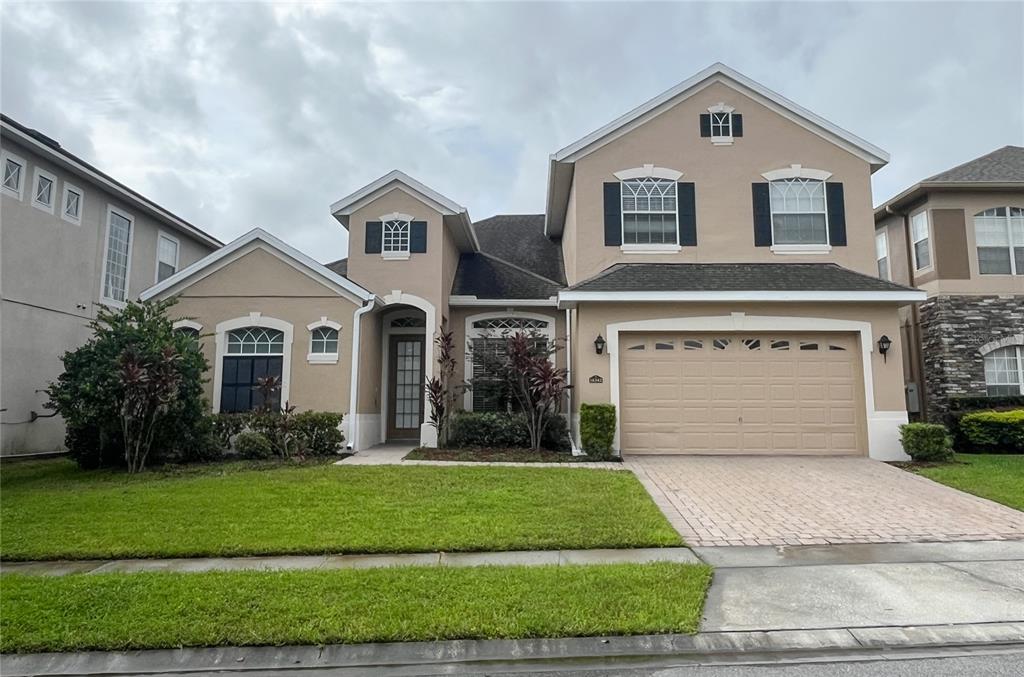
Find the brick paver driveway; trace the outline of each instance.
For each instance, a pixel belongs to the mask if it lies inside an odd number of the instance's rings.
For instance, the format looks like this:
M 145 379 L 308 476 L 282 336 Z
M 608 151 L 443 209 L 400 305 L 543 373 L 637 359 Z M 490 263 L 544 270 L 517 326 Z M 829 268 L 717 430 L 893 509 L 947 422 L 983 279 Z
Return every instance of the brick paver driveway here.
M 625 465 L 636 474 L 673 525 L 690 545 L 793 545 L 970 540 L 1024 539 L 1024 513 L 953 489 L 880 462 L 862 458 L 833 458 L 722 456 L 626 456 Z

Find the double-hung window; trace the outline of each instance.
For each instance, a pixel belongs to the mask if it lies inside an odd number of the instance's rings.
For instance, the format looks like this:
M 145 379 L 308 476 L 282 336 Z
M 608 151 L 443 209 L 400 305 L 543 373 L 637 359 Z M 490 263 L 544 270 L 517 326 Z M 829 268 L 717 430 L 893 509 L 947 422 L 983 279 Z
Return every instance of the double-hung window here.
M 102 296 L 104 300 L 122 304 L 127 298 L 133 219 L 128 215 L 112 208 L 108 208 L 108 222 L 104 263 L 104 272 Z
M 22 191 L 26 166 L 25 160 L 6 151 L 2 152 L 2 186 L 4 190 L 18 198 L 20 200 L 22 196 Z
M 1024 209 L 1017 207 L 998 207 L 985 210 L 975 215 L 974 220 L 979 268 L 979 274 L 1024 275 Z
M 887 234 L 885 230 L 876 233 L 875 240 L 876 259 L 878 276 L 881 280 L 891 280 L 891 272 L 889 267 L 888 244 Z
M 162 232 L 158 234 L 157 251 L 157 269 L 156 281 L 160 282 L 175 274 L 178 270 L 179 256 L 179 243 L 177 239 Z
M 987 394 L 993 396 L 1024 395 L 1024 346 L 1018 345 L 1012 345 L 994 350 L 984 355 L 984 369 Z
M 81 221 L 84 198 L 82 190 L 71 184 L 65 182 L 63 192 L 61 218 L 77 225 L 80 225 Z
M 677 185 L 675 181 L 658 178 L 625 179 L 621 184 L 623 232 L 622 244 L 627 245 L 678 245 L 677 192 Z
M 393 219 L 383 221 L 383 227 L 382 252 L 383 256 L 408 255 L 410 250 L 410 231 L 411 225 L 410 221 L 402 219 Z
M 770 181 L 770 197 L 772 217 L 773 245 L 829 245 L 825 189 L 825 181 L 803 178 L 790 178 Z
M 910 223 L 911 236 L 914 262 L 916 270 L 922 270 L 931 267 L 930 234 L 927 213 L 925 210 L 911 216 Z
M 33 206 L 52 214 L 54 210 L 54 206 L 56 187 L 56 176 L 37 167 L 35 171 L 34 184 L 32 194 L 32 202 Z

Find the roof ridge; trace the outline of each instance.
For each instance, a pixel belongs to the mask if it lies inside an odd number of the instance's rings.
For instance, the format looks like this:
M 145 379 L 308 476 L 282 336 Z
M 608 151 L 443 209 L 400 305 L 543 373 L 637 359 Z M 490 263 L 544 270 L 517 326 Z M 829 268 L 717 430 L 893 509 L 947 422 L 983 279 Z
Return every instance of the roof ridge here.
M 518 271 L 559 287 L 565 287 L 566 285 L 562 283 L 524 268 L 492 254 L 482 251 L 476 253 L 487 258 L 505 265 Z
M 1010 143 L 981 155 L 940 171 L 918 182 L 920 184 L 932 182 L 936 177 L 953 172 L 976 162 L 978 162 L 1008 148 L 1015 148 L 1024 150 L 1024 147 L 1011 145 Z M 949 183 L 957 183 L 955 180 Z

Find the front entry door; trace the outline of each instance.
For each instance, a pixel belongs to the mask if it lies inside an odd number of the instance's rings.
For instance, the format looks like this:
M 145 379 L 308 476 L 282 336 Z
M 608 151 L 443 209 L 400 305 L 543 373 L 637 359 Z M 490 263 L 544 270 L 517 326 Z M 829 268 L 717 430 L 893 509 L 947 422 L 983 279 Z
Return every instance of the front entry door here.
M 388 439 L 420 439 L 420 426 L 423 422 L 424 396 L 424 336 L 391 336 L 389 359 L 389 376 Z

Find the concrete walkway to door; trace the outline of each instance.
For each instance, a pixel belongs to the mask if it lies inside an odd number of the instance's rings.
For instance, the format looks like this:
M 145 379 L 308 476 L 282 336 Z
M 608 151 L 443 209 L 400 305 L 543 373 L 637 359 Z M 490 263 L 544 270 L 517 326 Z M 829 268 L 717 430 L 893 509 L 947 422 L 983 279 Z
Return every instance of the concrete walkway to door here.
M 624 465 L 636 474 L 669 520 L 690 546 L 817 545 L 844 543 L 886 543 L 944 541 L 1024 539 L 1024 513 L 950 488 L 903 470 L 865 458 L 839 457 L 665 456 L 627 455 Z

